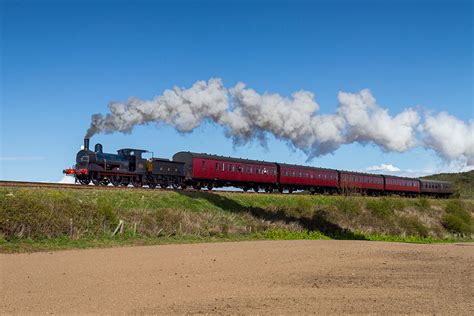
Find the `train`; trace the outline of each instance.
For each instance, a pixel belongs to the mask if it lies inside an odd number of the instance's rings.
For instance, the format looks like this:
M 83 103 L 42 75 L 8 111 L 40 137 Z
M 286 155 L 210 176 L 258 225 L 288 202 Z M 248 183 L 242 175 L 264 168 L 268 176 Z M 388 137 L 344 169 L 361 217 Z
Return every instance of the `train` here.
M 454 194 L 452 182 L 356 172 L 291 164 L 254 160 L 191 152 L 178 152 L 170 160 L 165 158 L 143 157 L 150 151 L 130 148 L 119 149 L 116 154 L 104 153 L 102 144 L 96 144 L 93 151 L 89 147 L 90 140 L 85 138 L 83 148 L 76 154 L 76 164 L 71 168 L 63 170 L 64 173 L 75 177 L 75 181 L 81 184 L 127 186 L 157 188 L 155 187 L 181 189 L 192 188 L 196 190 L 226 187 L 233 187 L 248 191 L 282 192 L 307 191 L 313 194 L 359 194 L 376 196 L 385 195 L 397 195 L 410 197 L 427 196 L 448 198 Z

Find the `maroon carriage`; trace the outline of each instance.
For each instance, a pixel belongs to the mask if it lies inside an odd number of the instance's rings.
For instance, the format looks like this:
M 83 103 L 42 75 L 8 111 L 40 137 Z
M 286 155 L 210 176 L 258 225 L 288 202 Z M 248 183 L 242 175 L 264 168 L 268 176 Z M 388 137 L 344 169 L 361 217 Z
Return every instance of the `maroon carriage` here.
M 385 189 L 386 193 L 390 194 L 391 193 L 404 195 L 409 196 L 414 195 L 420 193 L 420 182 L 418 179 L 392 176 L 384 175 L 385 185 Z
M 312 193 L 321 192 L 319 193 L 332 192 L 336 192 L 338 184 L 338 174 L 337 170 L 328 169 L 305 166 L 285 164 L 278 164 L 280 177 L 279 182 L 279 191 L 288 190 L 290 193 L 295 190 L 308 190 Z
M 384 180 L 382 175 L 378 175 L 345 171 L 339 171 L 339 187 L 341 191 L 345 193 L 358 192 L 377 195 L 384 192 Z
M 211 189 L 215 187 L 231 186 L 241 188 L 246 191 L 252 188 L 256 191 L 263 189 L 268 192 L 272 191 L 276 188 L 277 180 L 277 165 L 274 163 L 262 161 L 244 159 L 188 152 L 178 152 L 173 157 L 173 161 L 185 162 L 185 183 L 192 186 L 197 189 L 204 187 Z

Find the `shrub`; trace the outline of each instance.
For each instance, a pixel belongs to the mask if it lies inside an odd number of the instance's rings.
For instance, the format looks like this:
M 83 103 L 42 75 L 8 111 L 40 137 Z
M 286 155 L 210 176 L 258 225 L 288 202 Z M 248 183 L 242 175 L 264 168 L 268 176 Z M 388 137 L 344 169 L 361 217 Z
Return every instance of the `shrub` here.
M 418 236 L 423 237 L 423 238 L 428 236 L 428 229 L 417 219 L 419 218 L 412 216 L 414 217 L 400 217 L 399 220 L 399 224 L 401 228 L 405 231 L 408 236 Z
M 416 206 L 421 209 L 427 209 L 431 207 L 430 203 L 428 199 L 423 197 L 424 198 L 419 198 L 415 203 Z
M 445 228 L 450 232 L 463 235 L 467 235 L 473 233 L 473 223 L 472 218 L 468 211 L 465 209 L 465 205 L 459 200 L 452 200 L 447 203 L 445 210 L 446 212 L 442 219 L 442 223 Z
M 356 199 L 349 197 L 344 197 L 340 198 L 336 198 L 335 205 L 337 208 L 345 213 L 353 214 L 357 214 L 360 213 L 360 203 Z
M 393 206 L 389 199 L 385 198 L 380 198 L 382 199 L 371 199 L 366 202 L 366 208 L 374 215 L 383 217 L 387 217 L 393 214 Z

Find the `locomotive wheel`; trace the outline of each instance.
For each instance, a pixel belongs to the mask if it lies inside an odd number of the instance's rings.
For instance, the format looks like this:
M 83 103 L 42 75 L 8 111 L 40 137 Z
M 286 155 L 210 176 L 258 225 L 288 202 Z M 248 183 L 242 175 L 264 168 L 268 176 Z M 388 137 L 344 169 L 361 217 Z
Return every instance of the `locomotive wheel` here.
M 142 184 L 140 180 L 141 179 L 136 178 L 132 178 L 132 185 L 137 188 L 142 186 Z
M 122 177 L 121 186 L 127 187 L 129 184 L 130 183 L 130 179 L 128 178 L 123 178 Z
M 167 183 L 160 183 L 160 187 L 163 189 L 165 189 L 170 185 Z
M 103 178 L 99 183 L 99 185 L 103 186 L 107 186 L 109 183 L 109 179 L 107 178 Z
M 90 182 L 91 181 L 89 177 L 85 178 L 78 178 L 79 183 L 82 185 L 88 185 Z
M 120 186 L 122 183 L 122 178 L 119 176 L 114 176 L 110 178 L 110 183 L 111 181 L 112 185 L 116 186 Z
M 155 189 L 157 184 L 153 181 L 151 181 L 147 183 L 148 187 L 151 189 Z
M 201 186 L 199 185 L 193 185 L 193 188 L 196 190 L 201 190 Z
M 173 183 L 172 185 L 173 189 L 179 189 L 180 187 L 180 185 L 176 183 Z
M 101 184 L 102 178 L 103 177 L 101 177 L 97 175 L 98 176 L 93 176 L 92 178 L 92 182 L 93 184 L 98 186 L 99 185 Z

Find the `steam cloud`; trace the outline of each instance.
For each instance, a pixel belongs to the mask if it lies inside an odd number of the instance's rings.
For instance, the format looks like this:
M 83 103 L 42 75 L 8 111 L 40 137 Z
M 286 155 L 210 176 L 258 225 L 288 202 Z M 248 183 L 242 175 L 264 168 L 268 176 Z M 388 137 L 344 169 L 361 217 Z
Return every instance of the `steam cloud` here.
M 370 90 L 364 89 L 357 93 L 338 92 L 339 103 L 335 114 L 319 114 L 319 106 L 313 93 L 302 90 L 295 92 L 289 98 L 273 93 L 260 94 L 240 83 L 229 89 L 225 88 L 221 79 L 211 79 L 207 81 L 198 81 L 191 88 L 185 89 L 176 87 L 151 100 L 142 100 L 132 97 L 126 103 L 114 102 L 109 103 L 110 114 L 93 114 L 91 125 L 86 134 L 86 139 L 97 133 L 131 132 L 135 126 L 151 123 L 165 123 L 173 126 L 180 132 L 190 132 L 208 120 L 224 127 L 227 136 L 231 137 L 235 144 L 243 144 L 255 140 L 265 144 L 267 135 L 273 135 L 277 138 L 286 141 L 294 148 L 300 149 L 308 155 L 308 159 L 333 152 L 342 145 L 355 142 L 375 144 L 385 151 L 404 152 L 418 144 L 418 137 L 422 137 L 422 144 L 447 160 L 466 159 L 469 165 L 474 165 L 474 123 L 472 119 L 468 124 L 444 112 L 434 116 L 427 114 L 423 123 L 419 113 L 410 107 L 392 117 L 388 110 L 378 105 Z

